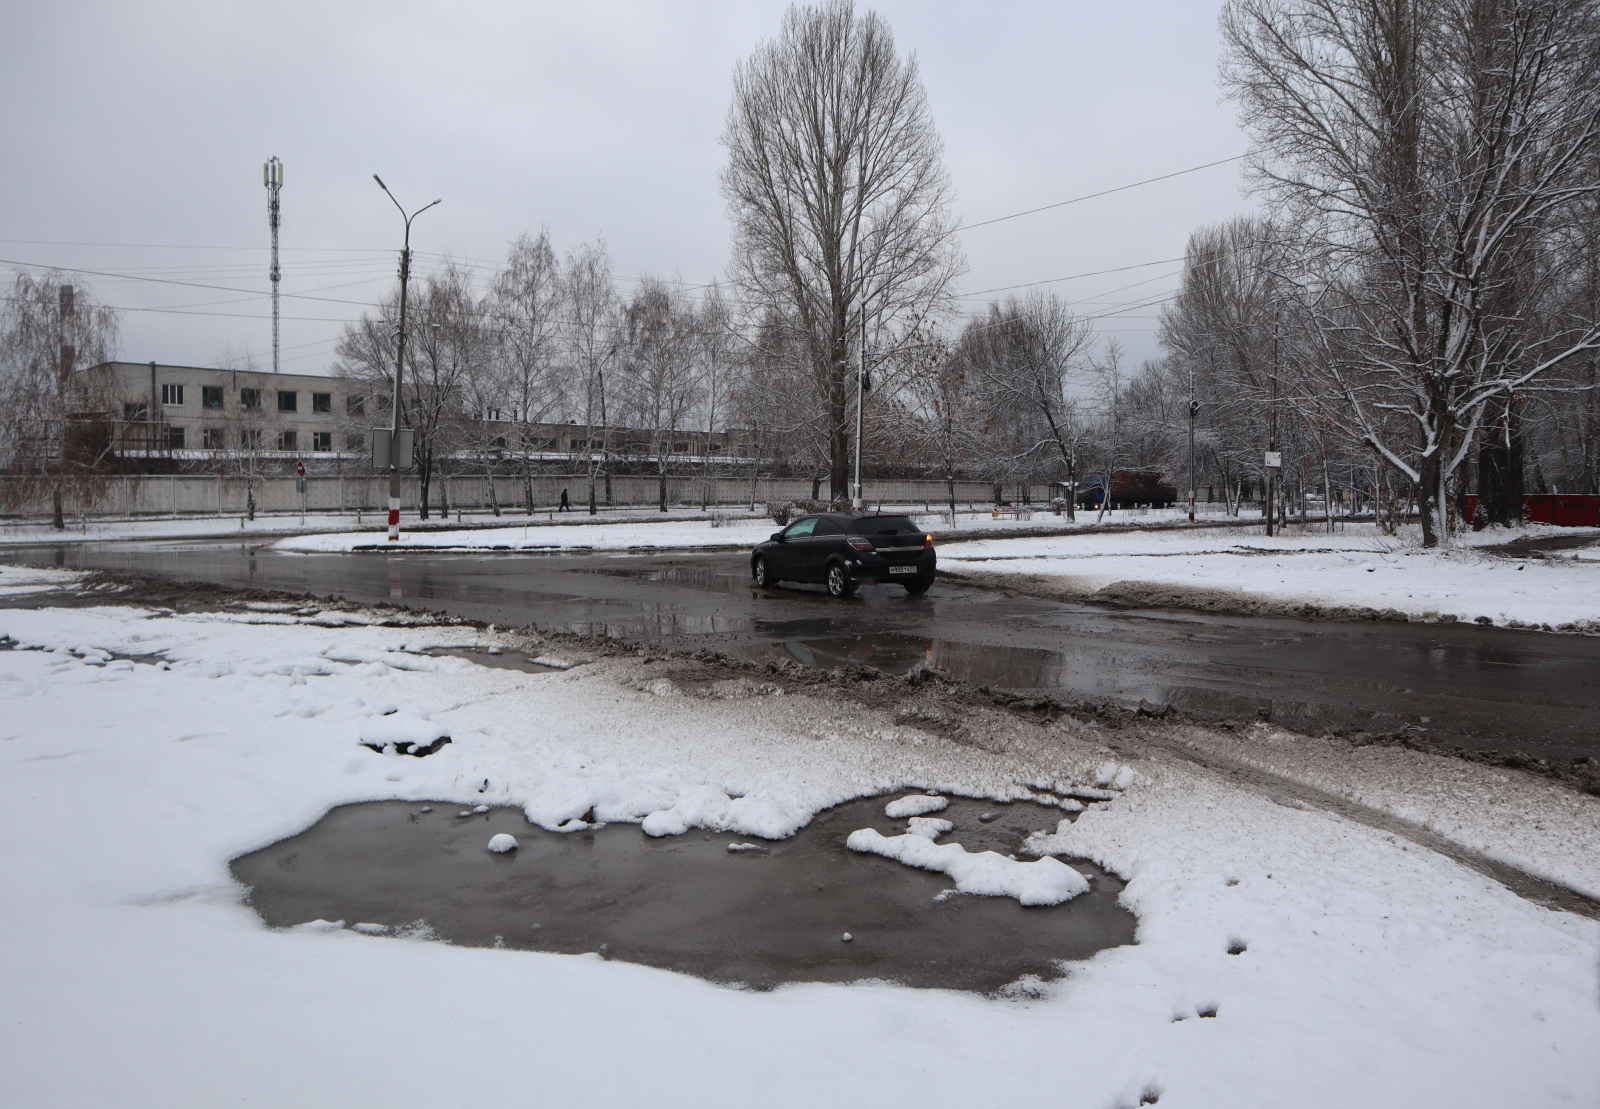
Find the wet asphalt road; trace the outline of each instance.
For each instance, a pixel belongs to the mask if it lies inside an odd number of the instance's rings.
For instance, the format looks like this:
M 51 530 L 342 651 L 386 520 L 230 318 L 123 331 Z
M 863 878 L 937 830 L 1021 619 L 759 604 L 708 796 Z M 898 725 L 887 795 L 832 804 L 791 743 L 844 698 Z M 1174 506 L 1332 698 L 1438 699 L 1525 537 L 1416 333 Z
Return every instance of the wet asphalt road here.
M 815 587 L 753 588 L 745 554 L 292 555 L 241 544 L 65 544 L 9 550 L 3 561 L 162 574 L 185 580 L 340 596 L 359 602 L 396 601 L 505 625 L 597 634 L 683 648 L 711 647 L 756 660 L 784 657 L 823 667 L 851 661 L 901 673 L 921 662 L 968 681 L 1052 694 L 1165 704 L 1207 716 L 1272 720 L 1304 728 L 1339 727 L 1386 732 L 1408 725 L 1420 737 L 1483 751 L 1519 751 L 1553 761 L 1600 754 L 1600 638 L 1456 625 L 1313 621 L 1123 609 L 1020 598 L 940 581 L 925 598 L 908 598 L 898 586 L 867 586 L 849 601 L 835 601 Z

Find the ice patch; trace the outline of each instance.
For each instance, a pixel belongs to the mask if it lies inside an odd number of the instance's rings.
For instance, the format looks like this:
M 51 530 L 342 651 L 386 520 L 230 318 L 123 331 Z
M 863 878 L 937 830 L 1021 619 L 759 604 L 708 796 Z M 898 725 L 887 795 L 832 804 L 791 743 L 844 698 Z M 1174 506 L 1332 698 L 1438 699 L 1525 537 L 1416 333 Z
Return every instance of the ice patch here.
M 1009 859 L 994 852 L 969 853 L 958 843 L 939 845 L 921 835 L 884 836 L 872 829 L 860 829 L 848 836 L 847 848 L 862 853 L 874 853 L 909 865 L 949 875 L 962 893 L 1013 897 L 1026 906 L 1059 904 L 1088 891 L 1089 883 L 1080 873 L 1050 856 L 1027 862 Z
M 945 809 L 948 805 L 948 798 L 917 794 L 907 796 L 891 802 L 885 807 L 885 815 L 892 819 L 920 816 Z
M 345 928 L 345 920 L 329 921 L 319 918 L 314 920 L 294 926 L 290 931 L 310 933 L 324 933 L 340 931 Z

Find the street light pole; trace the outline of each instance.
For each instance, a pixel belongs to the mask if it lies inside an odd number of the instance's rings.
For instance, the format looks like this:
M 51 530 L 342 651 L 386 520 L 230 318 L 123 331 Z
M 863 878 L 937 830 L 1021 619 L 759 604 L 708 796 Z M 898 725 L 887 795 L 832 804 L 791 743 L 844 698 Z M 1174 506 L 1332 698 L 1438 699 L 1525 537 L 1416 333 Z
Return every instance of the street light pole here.
M 406 335 L 405 328 L 410 257 L 409 244 L 409 231 L 412 220 L 422 212 L 440 203 L 439 198 L 408 215 L 379 177 L 374 173 L 374 179 L 400 212 L 404 221 L 404 241 L 400 266 L 400 306 L 391 416 L 388 465 L 389 471 L 388 540 L 399 542 L 400 480 L 398 464 L 401 388 Z

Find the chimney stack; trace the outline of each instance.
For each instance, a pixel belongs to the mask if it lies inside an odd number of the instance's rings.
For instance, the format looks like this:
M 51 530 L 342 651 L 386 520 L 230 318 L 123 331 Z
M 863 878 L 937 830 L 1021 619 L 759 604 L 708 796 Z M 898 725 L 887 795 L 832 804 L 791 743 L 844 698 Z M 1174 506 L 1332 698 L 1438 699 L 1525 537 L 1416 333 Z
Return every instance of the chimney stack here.
M 75 343 L 75 306 L 74 287 L 70 285 L 62 285 L 59 289 L 59 312 L 58 321 L 60 354 L 60 374 L 63 379 L 69 379 L 74 371 L 77 353 Z

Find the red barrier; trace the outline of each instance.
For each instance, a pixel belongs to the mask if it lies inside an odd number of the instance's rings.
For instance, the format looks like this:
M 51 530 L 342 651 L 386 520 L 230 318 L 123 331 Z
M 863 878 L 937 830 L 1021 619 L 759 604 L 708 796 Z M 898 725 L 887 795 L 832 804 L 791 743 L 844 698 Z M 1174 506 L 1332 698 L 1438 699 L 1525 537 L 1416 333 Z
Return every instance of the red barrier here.
M 1600 527 L 1600 495 L 1558 494 L 1525 494 L 1523 500 L 1523 522 L 1575 527 Z M 1464 499 L 1464 518 L 1469 524 L 1475 514 L 1478 496 L 1470 493 Z

